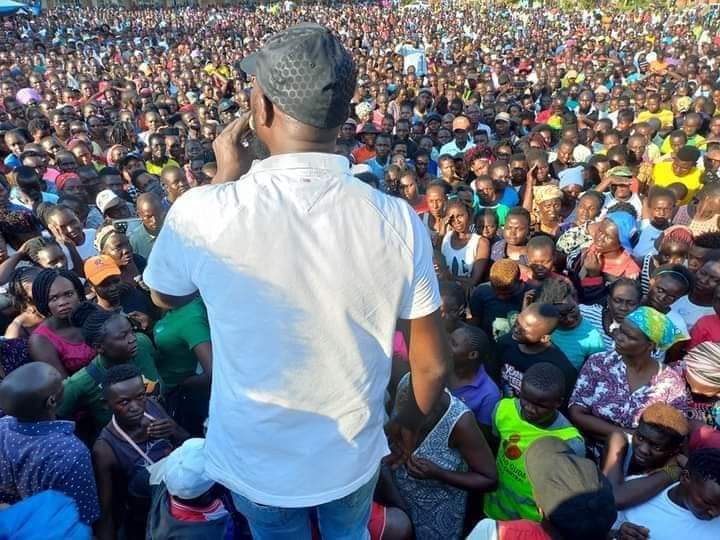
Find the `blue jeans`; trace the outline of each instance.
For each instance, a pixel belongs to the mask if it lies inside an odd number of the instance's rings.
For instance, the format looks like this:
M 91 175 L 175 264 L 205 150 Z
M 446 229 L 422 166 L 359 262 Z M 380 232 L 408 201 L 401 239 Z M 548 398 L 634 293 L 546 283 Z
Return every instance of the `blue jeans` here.
M 369 482 L 354 492 L 342 498 L 315 507 L 301 508 L 286 508 L 267 506 L 255 503 L 233 491 L 232 496 L 236 508 L 248 521 L 254 540 L 311 540 L 311 512 L 316 510 L 318 524 L 323 540 L 369 540 L 368 526 L 374 490 L 378 477 L 379 469 Z

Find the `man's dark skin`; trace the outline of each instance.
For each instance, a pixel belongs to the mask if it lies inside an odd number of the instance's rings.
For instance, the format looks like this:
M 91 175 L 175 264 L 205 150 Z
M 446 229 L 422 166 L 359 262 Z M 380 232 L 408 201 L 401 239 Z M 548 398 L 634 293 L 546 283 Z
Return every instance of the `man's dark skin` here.
M 249 150 L 241 144 L 250 132 L 250 119 L 252 115 L 255 136 L 268 148 L 271 155 L 312 152 L 333 154 L 340 127 L 321 129 L 304 124 L 286 114 L 265 95 L 257 79 L 250 97 L 251 112 L 235 120 L 218 136 L 213 145 L 218 161 L 218 171 L 213 183 L 234 182 L 249 170 L 252 157 Z M 409 356 L 417 414 L 408 424 L 419 427 L 425 415 L 429 414 L 444 388 L 447 371 L 446 360 L 449 356 L 449 349 L 438 309 L 427 316 L 409 321 Z M 155 304 L 164 309 L 177 308 L 191 301 L 197 295 L 172 296 L 153 290 L 152 297 Z M 403 430 L 403 446 L 406 450 L 413 447 L 415 435 Z M 396 436 L 400 435 L 401 429 L 397 425 Z
M 157 419 L 152 420 L 142 414 L 146 409 L 146 391 L 142 376 L 120 381 L 103 390 L 104 395 L 118 425 L 132 440 L 138 443 L 150 438 L 171 440 L 176 447 L 189 437 L 188 433 L 169 418 Z M 101 540 L 116 539 L 112 513 L 113 498 L 118 496 L 112 480 L 119 465 L 114 451 L 104 440 L 98 439 L 93 446 L 92 455 L 96 475 L 101 508 L 101 518 L 95 525 L 96 536 Z
M 0 406 L 8 415 L 16 417 L 20 422 L 35 422 L 56 420 L 56 408 L 62 400 L 63 392 L 62 376 L 54 367 L 44 362 L 31 362 L 18 368 L 5 377 L 0 384 Z

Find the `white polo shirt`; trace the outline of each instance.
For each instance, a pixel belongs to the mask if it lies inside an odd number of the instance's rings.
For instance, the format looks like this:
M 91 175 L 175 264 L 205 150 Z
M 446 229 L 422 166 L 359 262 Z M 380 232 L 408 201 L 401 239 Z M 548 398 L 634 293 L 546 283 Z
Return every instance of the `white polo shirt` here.
M 213 371 L 206 469 L 211 478 L 255 502 L 278 507 L 306 507 L 325 503 L 348 495 L 370 480 L 388 449 L 383 430 L 383 398 L 390 374 L 392 340 L 397 318 L 416 319 L 438 310 L 440 301 L 429 235 L 411 207 L 403 200 L 383 194 L 351 176 L 347 159 L 330 153 L 284 154 L 258 162 L 238 182 L 192 189 L 173 205 L 153 248 L 143 279 L 152 289 L 177 297 L 199 290 L 207 307 L 213 345 Z

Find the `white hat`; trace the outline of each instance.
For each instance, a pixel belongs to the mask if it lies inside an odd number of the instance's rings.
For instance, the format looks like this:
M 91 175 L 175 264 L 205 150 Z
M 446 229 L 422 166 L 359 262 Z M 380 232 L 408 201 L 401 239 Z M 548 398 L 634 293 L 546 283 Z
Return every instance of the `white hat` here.
M 168 456 L 150 467 L 150 485 L 156 485 L 163 481 L 170 495 L 185 499 L 194 499 L 208 491 L 216 483 L 205 474 L 205 456 L 204 452 L 205 438 L 192 438 L 185 441 L 180 447 L 176 449 Z
M 96 197 L 96 205 L 103 215 L 109 209 L 122 203 L 122 199 L 111 190 L 106 189 L 99 192 Z

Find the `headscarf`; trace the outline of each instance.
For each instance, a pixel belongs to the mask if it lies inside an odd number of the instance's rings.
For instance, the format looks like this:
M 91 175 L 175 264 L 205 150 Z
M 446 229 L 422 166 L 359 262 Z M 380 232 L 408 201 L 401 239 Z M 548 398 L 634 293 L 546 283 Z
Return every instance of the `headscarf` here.
M 109 148 L 106 154 L 106 162 L 108 166 L 115 167 L 116 163 L 112 158 L 113 151 L 117 148 L 124 148 L 124 145 L 119 144 L 115 144 Z
M 69 180 L 73 178 L 79 178 L 78 174 L 71 172 L 63 173 L 57 176 L 55 183 L 56 187 L 58 191 L 63 191 L 65 183 Z
M 720 343 L 706 342 L 702 342 L 690 350 L 685 357 L 685 373 L 687 379 L 693 379 L 705 386 L 713 388 L 720 394 Z
M 559 187 L 561 190 L 572 185 L 576 185 L 581 187 L 584 185 L 583 176 L 584 167 L 581 166 L 577 166 L 566 169 L 562 171 L 558 174 L 559 180 Z
M 630 252 L 633 248 L 631 241 L 632 236 L 636 231 L 636 222 L 632 215 L 623 211 L 616 211 L 607 214 L 607 218 L 617 226 L 618 232 L 618 239 L 623 248 Z
M 626 320 L 637 326 L 644 335 L 660 350 L 666 350 L 679 341 L 685 339 L 685 336 L 679 331 L 668 317 L 653 308 L 645 306 L 641 306 L 634 311 L 627 315 Z
M 538 204 L 554 199 L 561 199 L 563 196 L 563 194 L 559 187 L 552 185 L 545 185 L 541 186 L 534 187 L 533 195 L 535 202 Z
M 111 235 L 117 231 L 113 225 L 105 225 L 98 230 L 96 234 L 94 242 L 94 246 L 98 253 L 102 253 L 104 247 Z

